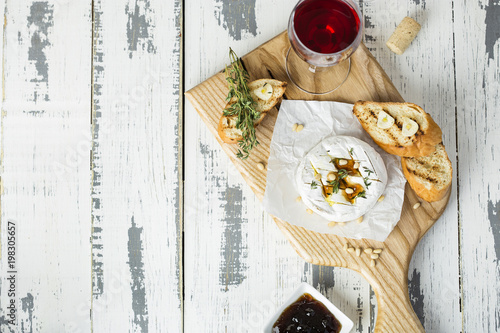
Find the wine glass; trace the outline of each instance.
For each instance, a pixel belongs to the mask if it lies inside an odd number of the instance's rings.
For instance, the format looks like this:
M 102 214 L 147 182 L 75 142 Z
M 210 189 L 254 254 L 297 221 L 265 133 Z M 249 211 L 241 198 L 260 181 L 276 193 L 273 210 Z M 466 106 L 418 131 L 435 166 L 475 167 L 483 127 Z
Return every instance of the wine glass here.
M 290 81 L 301 90 L 307 93 L 315 95 L 321 95 L 329 93 L 339 88 L 346 80 L 349 74 L 351 65 L 350 57 L 358 47 L 362 39 L 363 22 L 359 7 L 353 0 L 300 0 L 294 8 L 290 16 L 288 27 L 288 35 L 291 45 L 287 52 L 285 68 Z

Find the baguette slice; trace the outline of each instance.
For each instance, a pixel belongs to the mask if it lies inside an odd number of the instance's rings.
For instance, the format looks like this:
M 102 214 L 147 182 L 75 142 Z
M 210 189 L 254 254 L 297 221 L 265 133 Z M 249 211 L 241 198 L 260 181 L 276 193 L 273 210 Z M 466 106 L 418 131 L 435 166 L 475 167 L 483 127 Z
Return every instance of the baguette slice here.
M 431 155 L 424 157 L 402 157 L 402 168 L 405 176 L 411 187 L 419 197 L 428 202 L 438 201 L 444 197 L 452 181 L 452 166 L 443 144 L 437 144 L 435 150 Z
M 363 127 L 377 144 L 388 153 L 400 156 L 409 157 L 415 157 L 426 156 L 434 152 L 436 145 L 442 141 L 442 133 L 440 128 L 426 112 L 420 107 L 412 103 L 383 103 L 363 101 L 357 101 L 354 106 L 353 111 Z M 404 117 L 409 118 L 417 123 L 419 127 L 416 133 L 411 136 L 404 136 L 402 130 L 403 121 Z M 387 129 L 382 129 L 377 126 L 378 116 L 381 111 L 384 111 L 396 120 L 393 125 Z
M 270 79 L 260 79 L 250 82 L 248 85 L 252 97 L 256 103 L 256 110 L 261 113 L 260 118 L 255 121 L 254 125 L 258 126 L 270 110 L 281 101 L 283 95 L 286 89 L 287 83 L 281 81 Z M 218 134 L 223 141 L 227 143 L 236 143 L 243 139 L 241 129 L 236 128 L 237 116 L 226 116 L 222 115 L 219 122 L 218 129 Z M 268 100 L 264 100 L 255 95 L 254 91 L 257 89 L 261 89 L 265 84 L 269 84 L 274 88 L 271 96 Z M 236 102 L 236 98 L 234 96 L 226 106 L 225 109 Z

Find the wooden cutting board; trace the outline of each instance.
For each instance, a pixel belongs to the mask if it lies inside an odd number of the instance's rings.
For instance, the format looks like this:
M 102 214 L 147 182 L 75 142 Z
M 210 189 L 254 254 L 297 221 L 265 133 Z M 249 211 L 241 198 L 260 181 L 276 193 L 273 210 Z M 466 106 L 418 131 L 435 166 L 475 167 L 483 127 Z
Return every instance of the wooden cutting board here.
M 375 332 L 425 332 L 410 303 L 407 282 L 409 264 L 416 245 L 443 212 L 450 196 L 450 190 L 441 201 L 433 203 L 421 202 L 412 189 L 407 185 L 401 219 L 384 243 L 370 240 L 355 240 L 328 234 L 321 234 L 298 227 L 274 217 L 275 221 L 300 256 L 308 262 L 319 265 L 345 267 L 356 271 L 366 278 L 373 288 L 377 297 L 378 309 Z M 228 90 L 224 74 L 220 72 L 187 92 L 185 94 L 259 199 L 263 200 L 266 184 L 266 170 L 261 171 L 256 168 L 256 163 L 268 161 L 269 149 L 278 110 L 274 109 L 258 127 L 257 135 L 260 145 L 251 152 L 250 158 L 244 161 L 236 158 L 237 146 L 223 143 L 217 133 L 217 126 L 224 107 Z M 351 59 L 352 63 L 351 72 L 346 82 L 336 91 L 328 95 L 314 96 L 303 93 L 289 82 L 285 98 L 307 100 L 327 100 L 351 103 L 361 100 L 403 102 L 402 98 L 376 60 L 362 43 Z M 272 78 L 283 81 L 289 81 L 284 68 L 286 53 L 290 46 L 286 31 L 243 57 L 242 61 L 252 80 L 262 78 Z M 384 249 L 374 268 L 370 265 L 371 257 L 363 252 L 359 257 L 353 252 L 344 251 L 345 243 L 354 248 L 379 248 Z M 420 202 L 422 206 L 413 210 L 414 204 Z

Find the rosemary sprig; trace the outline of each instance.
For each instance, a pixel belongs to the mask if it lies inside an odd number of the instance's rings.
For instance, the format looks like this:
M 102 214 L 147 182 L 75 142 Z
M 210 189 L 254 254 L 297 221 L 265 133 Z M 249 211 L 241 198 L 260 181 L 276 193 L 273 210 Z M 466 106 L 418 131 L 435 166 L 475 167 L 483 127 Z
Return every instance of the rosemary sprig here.
M 247 72 L 243 67 L 240 58 L 238 58 L 235 52 L 230 47 L 229 52 L 229 57 L 231 61 L 231 66 L 225 68 L 226 77 L 229 87 L 229 92 L 226 101 L 230 101 L 234 98 L 235 102 L 229 105 L 224 111 L 224 116 L 237 116 L 236 127 L 242 131 L 242 139 L 238 143 L 241 149 L 238 150 L 237 157 L 241 159 L 247 159 L 252 149 L 259 144 L 256 136 L 254 123 L 259 118 L 261 113 L 256 110 L 256 103 L 251 96 L 247 83 L 249 76 Z

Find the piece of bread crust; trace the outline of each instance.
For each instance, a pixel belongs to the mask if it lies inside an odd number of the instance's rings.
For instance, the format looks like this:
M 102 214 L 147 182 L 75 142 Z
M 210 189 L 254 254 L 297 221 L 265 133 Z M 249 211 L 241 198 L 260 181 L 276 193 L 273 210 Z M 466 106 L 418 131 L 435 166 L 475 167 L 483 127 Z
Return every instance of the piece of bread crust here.
M 353 111 L 363 127 L 377 144 L 388 153 L 405 157 L 417 157 L 430 155 L 435 149 L 435 145 L 442 141 L 442 134 L 441 130 L 428 113 L 416 104 L 410 103 L 384 103 L 364 101 L 357 101 L 354 106 Z M 402 131 L 403 117 L 407 117 L 415 121 L 419 126 L 418 132 L 409 137 L 403 136 Z M 395 123 L 389 129 L 381 129 L 377 125 L 379 111 L 384 111 L 395 119 Z
M 256 103 L 256 110 L 261 113 L 260 118 L 255 121 L 253 125 L 257 126 L 261 123 L 270 110 L 280 102 L 286 89 L 287 83 L 281 81 L 270 79 L 260 79 L 250 82 L 248 85 L 252 97 Z M 223 141 L 227 143 L 236 143 L 243 139 L 241 130 L 236 127 L 237 116 L 226 116 L 222 115 L 219 122 L 218 129 L 218 134 Z M 266 100 L 262 100 L 253 93 L 254 90 L 265 85 L 266 83 L 272 85 L 273 89 L 273 93 L 270 99 Z M 234 96 L 228 103 L 225 108 L 236 102 L 236 98 Z
M 424 157 L 403 157 L 401 160 L 403 172 L 411 187 L 419 197 L 428 202 L 433 202 L 442 199 L 445 195 L 452 182 L 452 166 L 443 144 L 437 144 L 435 150 L 431 155 Z

